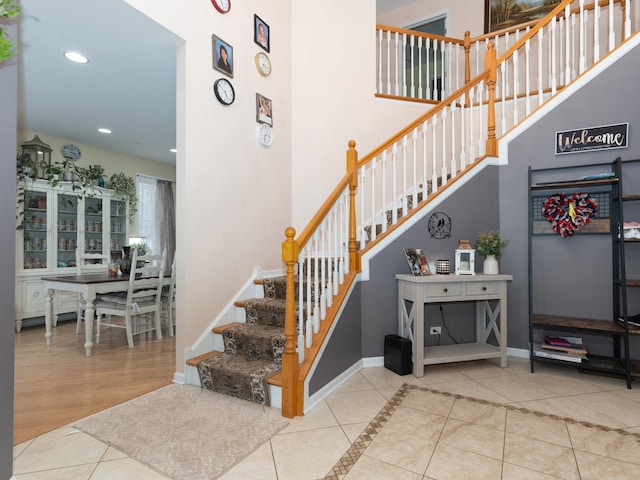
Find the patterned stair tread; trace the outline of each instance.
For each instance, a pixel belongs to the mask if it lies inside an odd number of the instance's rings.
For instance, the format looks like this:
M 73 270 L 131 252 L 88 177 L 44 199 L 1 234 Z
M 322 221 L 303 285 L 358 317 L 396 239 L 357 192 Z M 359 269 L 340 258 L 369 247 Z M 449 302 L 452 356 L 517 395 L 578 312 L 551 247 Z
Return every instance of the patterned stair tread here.
M 284 330 L 280 327 L 275 327 L 266 325 L 252 324 L 241 324 L 225 330 L 223 334 L 225 352 L 242 355 L 246 355 L 252 358 L 260 358 L 280 362 L 282 354 L 284 350 Z
M 229 328 L 242 324 L 242 322 L 232 322 L 227 324 L 216 326 L 212 328 L 212 332 L 216 334 L 223 334 L 224 331 Z
M 269 378 L 281 370 L 281 364 L 264 360 L 250 360 L 246 356 L 232 354 L 225 352 L 219 355 L 200 361 L 197 366 L 202 386 L 210 390 L 264 405 L 270 405 L 267 384 Z
M 258 298 L 254 299 L 245 300 L 244 307 L 246 314 L 246 322 L 252 324 L 259 324 L 275 326 L 284 328 L 284 322 L 286 306 L 285 300 L 265 298 Z
M 197 367 L 198 363 L 206 359 L 222 354 L 224 352 L 218 351 L 210 351 L 192 358 L 188 359 L 187 358 L 186 364 L 190 366 Z

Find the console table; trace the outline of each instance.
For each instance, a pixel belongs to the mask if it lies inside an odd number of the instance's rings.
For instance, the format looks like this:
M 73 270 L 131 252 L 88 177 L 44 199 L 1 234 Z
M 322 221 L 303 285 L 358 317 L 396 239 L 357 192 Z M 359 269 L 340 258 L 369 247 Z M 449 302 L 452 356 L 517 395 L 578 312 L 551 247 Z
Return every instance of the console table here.
M 507 282 L 512 280 L 512 275 L 486 275 L 482 274 L 470 275 L 438 275 L 414 276 L 407 274 L 397 274 L 399 315 L 399 335 L 412 340 L 413 360 L 413 372 L 416 377 L 422 377 L 424 373 L 424 365 L 492 358 L 500 358 L 500 366 L 504 368 L 507 364 Z M 424 347 L 425 305 L 449 302 L 466 302 L 471 301 L 476 302 L 476 341 L 472 343 Z M 497 346 L 487 343 L 492 331 L 497 341 Z M 497 300 L 495 308 L 491 307 L 489 300 Z

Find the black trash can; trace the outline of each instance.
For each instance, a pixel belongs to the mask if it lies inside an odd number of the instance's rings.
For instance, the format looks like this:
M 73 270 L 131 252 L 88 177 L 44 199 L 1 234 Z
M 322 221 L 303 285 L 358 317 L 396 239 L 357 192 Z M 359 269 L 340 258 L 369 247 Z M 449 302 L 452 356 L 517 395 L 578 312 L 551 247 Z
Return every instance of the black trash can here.
M 400 375 L 406 375 L 412 373 L 412 341 L 398 335 L 385 335 L 384 350 L 384 367 Z

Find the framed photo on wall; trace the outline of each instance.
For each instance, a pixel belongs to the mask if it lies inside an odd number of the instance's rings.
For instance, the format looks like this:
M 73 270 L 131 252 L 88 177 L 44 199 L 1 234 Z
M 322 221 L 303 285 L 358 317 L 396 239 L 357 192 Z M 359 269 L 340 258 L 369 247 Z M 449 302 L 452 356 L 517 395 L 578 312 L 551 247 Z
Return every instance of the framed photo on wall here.
M 531 21 L 541 19 L 554 9 L 562 0 L 485 0 L 485 33 L 500 30 Z
M 270 52 L 270 28 L 268 24 L 262 20 L 259 16 L 254 14 L 254 42 L 268 52 Z
M 212 37 L 213 63 L 213 68 L 222 72 L 232 78 L 233 78 L 233 47 L 214 34 Z
M 273 127 L 272 104 L 271 100 L 256 92 L 256 121 L 259 123 L 263 123 Z

